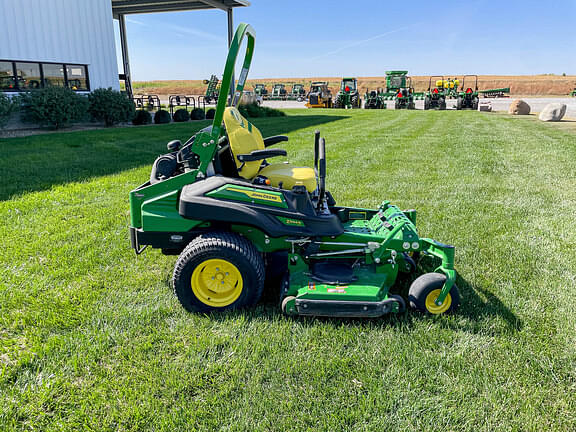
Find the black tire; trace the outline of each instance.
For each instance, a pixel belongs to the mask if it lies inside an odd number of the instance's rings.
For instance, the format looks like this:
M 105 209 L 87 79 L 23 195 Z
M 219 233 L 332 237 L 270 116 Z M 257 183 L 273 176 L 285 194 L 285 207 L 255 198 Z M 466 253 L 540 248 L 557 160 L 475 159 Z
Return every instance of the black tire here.
M 446 110 L 446 103 L 445 99 L 441 98 L 443 99 L 440 99 L 439 104 L 439 109 L 442 110 Z
M 357 94 L 356 94 L 351 97 L 351 107 L 354 108 L 358 108 L 360 107 L 359 102 L 359 98 Z
M 460 303 L 460 295 L 456 284 L 454 284 L 449 293 L 449 297 L 446 298 L 445 303 L 450 298 L 450 303 L 448 308 L 440 311 L 436 310 L 429 310 L 426 304 L 426 300 L 429 294 L 436 290 L 440 290 L 446 281 L 446 277 L 444 274 L 436 273 L 426 273 L 417 278 L 410 286 L 408 299 L 411 307 L 421 312 L 433 314 L 439 314 L 450 313 L 457 309 Z
M 456 106 L 457 110 L 462 110 L 463 100 L 461 96 L 459 96 L 457 100 L 457 104 Z
M 472 104 L 472 109 L 477 110 L 478 110 L 479 100 L 478 98 L 474 98 Z
M 403 261 L 404 259 L 405 266 L 400 266 L 399 269 L 400 272 L 410 274 L 414 273 L 417 269 L 417 265 L 415 260 L 410 256 L 407 253 L 403 252 L 402 255 Z
M 400 105 L 398 100 L 395 100 L 394 107 L 395 111 L 396 110 L 400 109 Z
M 427 95 L 424 100 L 424 110 L 429 110 L 430 108 L 430 99 Z
M 264 262 L 262 257 L 252 243 L 239 235 L 225 232 L 217 232 L 213 233 L 202 234 L 189 243 L 180 255 L 176 263 L 172 280 L 175 294 L 184 308 L 191 312 L 208 312 L 235 309 L 257 303 L 261 296 L 264 286 L 265 271 Z M 195 293 L 192 287 L 192 279 L 194 271 L 202 264 L 213 259 L 223 260 L 234 266 L 240 274 L 242 285 L 240 293 L 233 301 L 228 304 L 223 301 L 221 306 L 207 304 Z M 235 286 L 232 290 L 237 290 L 238 281 Z

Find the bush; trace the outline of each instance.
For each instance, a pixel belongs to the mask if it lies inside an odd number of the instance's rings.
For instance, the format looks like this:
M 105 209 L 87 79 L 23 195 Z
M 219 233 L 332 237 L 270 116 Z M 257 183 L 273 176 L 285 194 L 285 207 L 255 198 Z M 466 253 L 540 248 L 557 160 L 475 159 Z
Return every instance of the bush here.
M 57 129 L 74 122 L 86 119 L 87 115 L 88 103 L 87 98 L 76 93 L 69 88 L 59 87 L 48 87 L 43 89 L 39 89 L 22 95 L 22 104 L 24 120 L 33 122 L 42 125 L 48 124 Z
M 207 119 L 214 119 L 215 113 L 216 112 L 215 108 L 211 108 L 207 110 L 205 117 Z
M 152 117 L 150 113 L 146 110 L 140 109 L 142 110 L 137 110 L 133 119 L 132 122 L 135 125 L 143 125 L 150 124 L 152 121 Z
M 166 124 L 171 122 L 171 117 L 169 112 L 165 110 L 159 110 L 155 113 L 154 118 L 154 123 L 157 124 Z
M 14 100 L 4 94 L 4 93 L 0 92 L 0 128 L 3 128 L 6 124 L 12 113 L 17 109 L 18 105 Z
M 173 118 L 174 122 L 185 122 L 191 119 L 188 111 L 186 110 L 188 109 L 180 108 L 174 112 Z
M 238 108 L 239 112 L 245 117 L 249 118 L 260 117 L 276 117 L 285 116 L 286 114 L 282 111 L 268 107 L 262 106 L 255 103 L 251 104 L 240 105 Z
M 88 96 L 89 106 L 88 111 L 95 120 L 102 121 L 108 126 L 112 126 L 117 123 L 130 121 L 134 116 L 135 108 L 134 103 L 123 94 L 110 88 L 106 89 L 101 88 L 94 91 Z
M 204 110 L 200 108 L 195 108 L 191 111 L 190 116 L 191 120 L 204 120 L 206 117 Z

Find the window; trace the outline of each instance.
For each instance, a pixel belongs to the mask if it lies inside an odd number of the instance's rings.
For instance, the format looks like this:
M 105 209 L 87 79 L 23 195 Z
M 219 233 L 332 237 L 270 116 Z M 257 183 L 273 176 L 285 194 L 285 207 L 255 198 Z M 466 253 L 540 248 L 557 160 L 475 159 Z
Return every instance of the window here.
M 27 90 L 40 88 L 41 78 L 40 66 L 36 63 L 30 63 L 18 62 L 15 63 L 16 67 L 17 79 L 17 88 L 20 90 Z
M 64 65 L 60 64 L 48 64 L 46 63 L 42 65 L 44 80 L 44 87 L 66 87 L 65 74 L 65 70 Z
M 66 65 L 66 74 L 68 86 L 73 90 L 88 90 L 88 83 L 87 79 L 86 66 L 82 65 Z
M 14 77 L 13 66 L 12 62 L 0 61 L 0 90 L 10 90 L 15 89 L 15 84 Z
M 27 91 L 40 88 L 53 86 L 60 87 L 68 87 L 75 91 L 90 91 L 88 72 L 88 67 L 84 65 L 28 62 L 17 62 L 5 60 L 0 60 L 0 90 L 5 91 Z

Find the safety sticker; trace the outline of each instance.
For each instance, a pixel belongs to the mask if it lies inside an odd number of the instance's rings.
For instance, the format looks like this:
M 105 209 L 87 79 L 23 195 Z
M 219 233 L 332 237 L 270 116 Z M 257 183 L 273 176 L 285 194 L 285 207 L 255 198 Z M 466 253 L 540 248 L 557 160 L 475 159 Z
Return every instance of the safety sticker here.
M 344 293 L 348 292 L 346 290 L 347 287 L 341 287 L 337 288 L 328 288 L 327 291 L 329 293 Z

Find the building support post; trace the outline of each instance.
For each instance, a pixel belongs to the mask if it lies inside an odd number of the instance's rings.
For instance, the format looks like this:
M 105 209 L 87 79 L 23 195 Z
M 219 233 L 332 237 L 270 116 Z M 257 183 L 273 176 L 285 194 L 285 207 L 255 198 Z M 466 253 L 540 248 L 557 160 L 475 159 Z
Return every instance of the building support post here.
M 131 100 L 133 96 L 131 79 L 130 66 L 128 51 L 127 37 L 125 15 L 121 13 L 118 17 L 119 22 L 120 36 L 121 49 L 122 53 L 124 78 L 125 84 L 126 94 Z
M 228 47 L 229 49 L 234 35 L 233 16 L 233 7 L 232 9 L 231 7 L 227 9 L 227 13 L 228 35 Z M 230 86 L 230 95 L 232 101 L 234 99 L 235 85 L 235 74 L 233 73 L 231 82 Z

